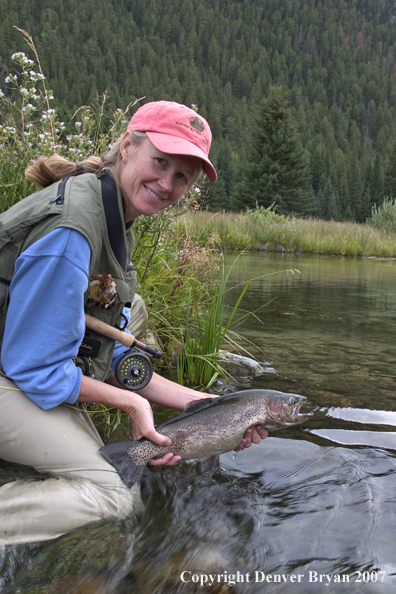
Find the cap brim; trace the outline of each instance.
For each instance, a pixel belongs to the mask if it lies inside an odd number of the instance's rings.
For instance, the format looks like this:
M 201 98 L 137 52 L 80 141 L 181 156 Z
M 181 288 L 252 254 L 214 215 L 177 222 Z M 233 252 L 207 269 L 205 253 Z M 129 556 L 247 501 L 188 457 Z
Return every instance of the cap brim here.
M 203 170 L 211 181 L 215 182 L 217 178 L 217 174 L 215 168 L 206 155 L 201 149 L 194 144 L 184 139 L 166 134 L 150 132 L 146 132 L 147 136 L 155 147 L 162 152 L 172 154 L 186 155 L 198 157 L 203 161 Z

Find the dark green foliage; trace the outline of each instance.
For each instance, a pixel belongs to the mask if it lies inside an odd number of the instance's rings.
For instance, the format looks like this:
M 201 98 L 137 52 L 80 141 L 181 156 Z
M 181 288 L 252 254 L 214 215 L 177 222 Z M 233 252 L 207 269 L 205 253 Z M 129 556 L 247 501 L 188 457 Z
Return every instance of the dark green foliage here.
M 211 152 L 211 156 L 215 165 L 218 175 L 218 181 L 214 184 L 209 184 L 209 199 L 207 205 L 208 209 L 212 211 L 226 210 L 230 210 L 230 197 L 232 181 L 234 177 L 235 173 L 234 157 L 231 148 L 231 144 L 227 142 L 223 142 L 220 144 L 215 141 Z
M 388 198 L 396 198 L 396 141 L 392 145 L 392 150 L 390 153 L 384 177 L 383 194 L 385 196 Z
M 267 208 L 273 204 L 276 211 L 281 214 L 295 214 L 300 215 L 306 213 L 308 200 L 307 188 L 309 183 L 307 173 L 307 163 L 294 122 L 281 89 L 274 86 L 271 90 L 269 97 L 262 102 L 259 109 L 255 127 L 252 133 L 252 139 L 247 151 L 247 158 L 240 171 L 241 179 L 235 185 L 232 201 L 233 207 L 237 209 L 263 206 Z
M 391 145 L 396 135 L 396 37 L 394 0 L 246 0 L 56 0 L 1 0 L 0 5 L 0 88 L 8 92 L 3 80 L 11 67 L 10 55 L 17 51 L 25 51 L 33 57 L 14 26 L 22 27 L 31 34 L 36 44 L 49 87 L 53 89 L 59 112 L 67 125 L 74 111 L 84 104 L 92 104 L 96 94 L 107 92 L 107 113 L 111 115 L 116 107 L 124 107 L 135 98 L 146 97 L 143 101 L 166 99 L 197 105 L 200 113 L 210 121 L 215 138 L 214 157 L 220 173 L 218 186 L 208 186 L 210 208 L 229 208 L 231 183 L 238 180 L 236 164 L 242 163 L 249 148 L 254 125 L 253 114 L 272 86 L 278 85 L 285 89 L 289 107 L 300 134 L 302 145 L 309 155 L 312 191 L 310 211 L 322 211 L 316 215 L 364 220 L 371 205 L 383 197 L 385 189 L 381 187 L 384 172 L 374 171 L 376 156 L 382 165 L 390 161 Z M 371 152 L 370 159 L 365 152 L 369 145 Z M 328 198 L 334 205 L 324 204 Z

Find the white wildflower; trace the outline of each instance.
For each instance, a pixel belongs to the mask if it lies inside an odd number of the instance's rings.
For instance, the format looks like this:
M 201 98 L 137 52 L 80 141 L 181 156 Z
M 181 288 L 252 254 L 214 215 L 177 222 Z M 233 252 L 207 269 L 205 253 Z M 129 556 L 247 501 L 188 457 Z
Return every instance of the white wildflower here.
M 15 52 L 11 57 L 12 60 L 17 62 L 24 67 L 28 67 L 34 65 L 34 61 L 26 57 L 26 55 L 22 52 Z
M 37 73 L 31 70 L 29 73 L 31 77 L 31 78 L 35 78 L 35 80 L 45 80 L 45 76 L 43 74 L 39 73 Z

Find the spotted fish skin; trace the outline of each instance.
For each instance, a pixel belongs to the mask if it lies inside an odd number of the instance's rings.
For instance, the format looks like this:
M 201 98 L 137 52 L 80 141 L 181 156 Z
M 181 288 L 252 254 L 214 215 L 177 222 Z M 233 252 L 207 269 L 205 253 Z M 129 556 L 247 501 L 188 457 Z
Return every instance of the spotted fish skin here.
M 241 441 L 247 429 L 258 424 L 270 431 L 298 424 L 308 419 L 310 415 L 303 415 L 298 412 L 307 398 L 296 394 L 288 394 L 272 390 L 247 390 L 215 398 L 204 399 L 190 402 L 180 415 L 156 427 L 157 432 L 170 438 L 173 443 L 169 446 L 159 446 L 145 438 L 133 441 L 110 444 L 101 448 L 102 454 L 116 469 L 129 488 L 139 479 L 149 461 L 153 458 L 171 452 L 185 460 L 192 459 L 208 459 L 205 469 L 219 469 L 218 456 L 222 453 L 235 449 Z

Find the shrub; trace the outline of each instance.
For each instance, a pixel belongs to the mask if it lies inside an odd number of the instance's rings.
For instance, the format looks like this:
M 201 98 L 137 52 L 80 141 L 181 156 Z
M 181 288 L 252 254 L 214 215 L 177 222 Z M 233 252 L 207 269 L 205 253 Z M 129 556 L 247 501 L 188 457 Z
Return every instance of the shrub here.
M 372 208 L 371 218 L 367 219 L 367 224 L 377 228 L 392 232 L 396 232 L 396 199 L 388 198 L 386 197 L 381 205 L 374 205 Z

